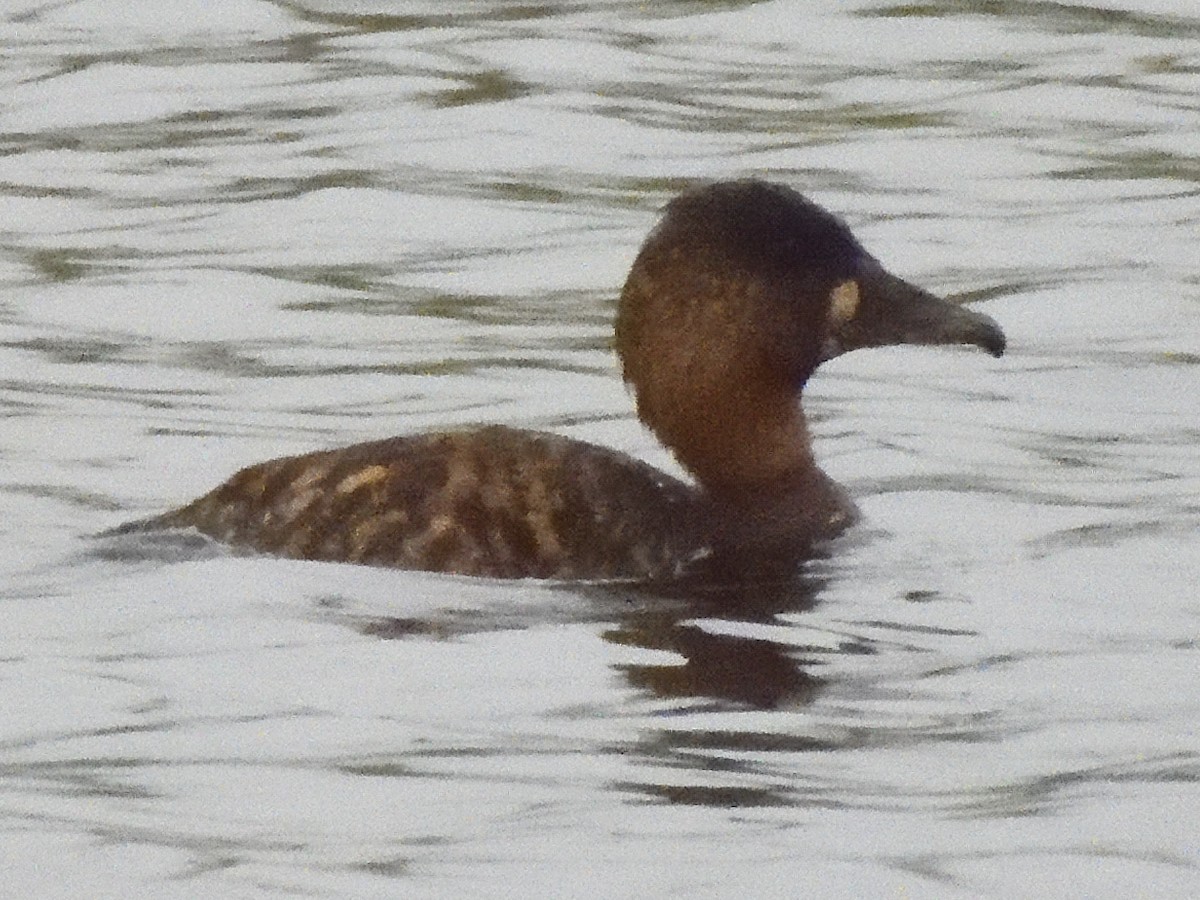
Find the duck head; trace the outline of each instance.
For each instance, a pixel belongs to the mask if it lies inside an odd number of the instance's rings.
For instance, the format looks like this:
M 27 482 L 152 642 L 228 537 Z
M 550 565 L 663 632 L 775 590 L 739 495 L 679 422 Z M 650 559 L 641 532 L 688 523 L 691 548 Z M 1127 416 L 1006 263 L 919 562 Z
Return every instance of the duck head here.
M 1005 350 L 1005 335 L 993 319 L 937 297 L 887 272 L 837 217 L 787 187 L 755 180 L 711 184 L 686 191 L 671 202 L 636 257 L 620 297 L 616 322 L 616 344 L 625 377 L 635 394 L 639 416 L 710 493 L 732 497 L 754 490 L 801 483 L 818 475 L 797 397 L 819 363 L 854 349 L 895 344 L 973 344 L 999 357 Z

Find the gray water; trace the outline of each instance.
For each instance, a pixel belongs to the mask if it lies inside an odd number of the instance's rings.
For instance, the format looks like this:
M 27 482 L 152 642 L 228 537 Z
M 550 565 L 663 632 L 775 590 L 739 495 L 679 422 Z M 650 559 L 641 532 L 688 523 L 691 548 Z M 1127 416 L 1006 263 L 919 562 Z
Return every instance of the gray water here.
M 1194 896 L 1200 884 L 1200 546 L 1200 136 L 1200 12 L 1188 0 L 851 2 L 383 3 L 379 1 L 12 2 L 3 5 L 0 111 L 0 894 L 45 897 Z M 677 469 L 636 421 L 608 347 L 613 297 L 658 207 L 692 180 L 749 175 L 784 181 L 843 215 L 891 270 L 995 316 L 1011 339 L 1003 360 L 964 350 L 900 348 L 851 354 L 824 367 L 805 393 L 821 463 L 857 497 L 865 519 L 788 588 L 745 596 L 741 615 L 697 597 L 652 597 L 625 588 L 488 581 L 238 556 L 202 542 L 135 545 L 95 540 L 98 530 L 189 500 L 243 465 L 274 456 L 440 426 L 492 421 L 575 434 Z

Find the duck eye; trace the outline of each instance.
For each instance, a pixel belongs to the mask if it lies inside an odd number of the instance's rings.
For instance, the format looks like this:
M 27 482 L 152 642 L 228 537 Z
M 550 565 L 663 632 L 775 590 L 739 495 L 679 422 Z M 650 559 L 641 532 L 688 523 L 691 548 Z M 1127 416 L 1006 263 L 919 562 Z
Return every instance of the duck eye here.
M 854 278 L 838 283 L 831 291 L 828 315 L 828 322 L 831 328 L 837 328 L 844 325 L 854 318 L 857 312 L 860 300 L 860 294 L 858 282 Z

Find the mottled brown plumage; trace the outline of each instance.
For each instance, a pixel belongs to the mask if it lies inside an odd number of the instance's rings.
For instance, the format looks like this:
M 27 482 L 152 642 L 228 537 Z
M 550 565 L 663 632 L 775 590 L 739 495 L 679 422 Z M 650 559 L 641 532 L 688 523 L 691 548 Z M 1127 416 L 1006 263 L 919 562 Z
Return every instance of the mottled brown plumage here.
M 695 489 L 646 464 L 606 448 L 550 434 L 493 426 L 485 428 L 400 437 L 274 460 L 244 469 L 216 490 L 157 520 L 157 525 L 194 526 L 220 541 L 294 558 L 339 561 L 497 577 L 570 578 L 582 569 L 594 578 L 622 577 L 634 570 L 649 577 L 668 577 L 700 544 L 695 517 L 688 514 L 695 501 Z M 629 503 L 634 497 L 655 502 Z
M 389 439 L 271 461 L 244 469 L 216 490 L 175 511 L 124 528 L 191 527 L 233 545 L 284 556 L 498 577 L 664 579 L 696 572 L 741 579 L 789 571 L 815 541 L 834 535 L 854 519 L 854 504 L 816 465 L 799 399 L 803 386 L 820 362 L 847 350 L 890 343 L 973 343 L 999 356 L 1004 350 L 1004 333 L 985 316 L 949 304 L 887 273 L 837 218 L 788 188 L 753 180 L 703 186 L 676 197 L 642 247 L 622 291 L 616 323 L 617 348 L 641 418 L 697 480 L 694 487 L 611 449 L 558 436 L 497 426 Z

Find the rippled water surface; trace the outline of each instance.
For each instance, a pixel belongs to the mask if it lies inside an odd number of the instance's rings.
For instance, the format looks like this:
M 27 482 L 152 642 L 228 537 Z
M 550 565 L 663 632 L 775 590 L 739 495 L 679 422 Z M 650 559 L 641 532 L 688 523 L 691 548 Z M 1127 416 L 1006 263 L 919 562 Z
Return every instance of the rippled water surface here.
M 12 896 L 1190 896 L 1200 881 L 1200 546 L 1200 13 L 1186 0 L 890 2 L 437 2 L 8 2 L 0 74 L 0 582 L 0 860 Z M 185 501 L 251 461 L 378 436 L 487 420 L 562 431 L 674 466 L 636 422 L 608 347 L 613 300 L 639 242 L 667 197 L 691 181 L 754 174 L 782 180 L 841 213 L 893 271 L 984 309 L 1009 332 L 1008 356 L 909 347 L 852 354 L 825 366 L 805 394 L 821 461 L 859 500 L 865 520 L 789 587 L 747 592 L 736 615 L 699 596 L 648 597 L 630 589 L 506 583 L 229 555 L 210 545 L 103 543 L 96 531 Z

